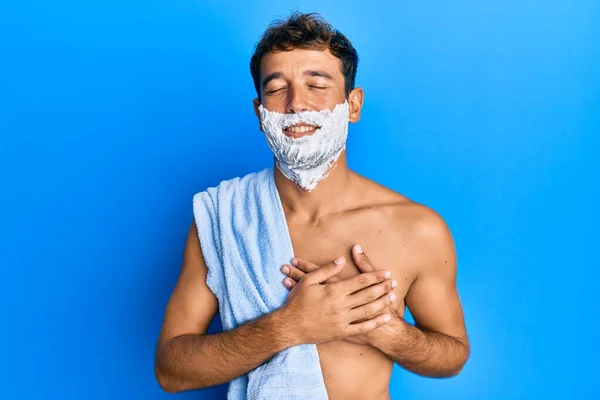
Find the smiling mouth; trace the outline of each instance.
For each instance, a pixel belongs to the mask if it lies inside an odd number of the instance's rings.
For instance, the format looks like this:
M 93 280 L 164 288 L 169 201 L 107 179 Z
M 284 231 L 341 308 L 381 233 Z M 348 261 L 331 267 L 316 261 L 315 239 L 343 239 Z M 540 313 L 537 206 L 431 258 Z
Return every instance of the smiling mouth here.
M 320 128 L 320 126 L 305 124 L 299 124 L 283 128 L 283 131 L 285 135 L 290 137 L 295 138 L 312 135 L 316 130 Z

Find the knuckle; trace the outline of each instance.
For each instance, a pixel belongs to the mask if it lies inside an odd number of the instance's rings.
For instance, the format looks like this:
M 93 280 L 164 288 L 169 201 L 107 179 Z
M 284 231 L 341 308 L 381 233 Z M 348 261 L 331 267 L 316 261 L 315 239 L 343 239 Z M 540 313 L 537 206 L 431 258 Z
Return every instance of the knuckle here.
M 373 311 L 372 307 L 366 306 L 364 308 L 363 306 L 363 311 L 364 317 L 366 317 L 370 316 L 373 312 Z
M 391 285 L 390 285 L 386 282 L 384 282 L 378 285 L 377 286 L 378 293 L 383 294 L 389 292 L 391 289 Z
M 360 274 L 359 276 L 358 274 L 357 280 L 358 284 L 362 287 L 364 287 L 368 285 L 368 276 L 367 276 L 364 274 Z
M 376 283 L 379 283 L 384 281 L 386 280 L 385 273 L 378 272 L 374 272 L 372 273 L 373 277 L 373 281 Z
M 365 292 L 365 298 L 366 302 L 372 302 L 375 298 L 373 292 L 370 290 L 369 290 Z
M 366 322 L 360 326 L 360 332 L 362 333 L 366 333 L 370 330 L 372 329 L 372 322 Z

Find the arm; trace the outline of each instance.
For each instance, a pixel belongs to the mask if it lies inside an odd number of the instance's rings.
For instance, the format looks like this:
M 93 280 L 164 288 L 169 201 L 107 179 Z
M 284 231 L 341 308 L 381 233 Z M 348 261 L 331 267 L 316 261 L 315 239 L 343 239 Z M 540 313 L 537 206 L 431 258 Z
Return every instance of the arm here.
M 167 305 L 156 351 L 155 364 L 155 374 L 160 385 L 166 392 L 176 392 L 212 386 L 227 382 L 254 369 L 278 352 L 294 344 L 294 335 L 285 325 L 278 311 L 227 332 L 211 335 L 205 335 L 209 325 L 218 310 L 218 301 L 206 284 L 207 268 L 202 255 L 195 224 L 193 222 L 188 233 L 180 276 Z
M 331 262 L 304 277 L 290 294 L 282 307 L 273 312 L 233 330 L 213 335 L 205 335 L 210 322 L 218 310 L 217 300 L 206 284 L 207 268 L 203 259 L 194 223 L 189 230 L 181 274 L 168 304 L 156 351 L 155 373 L 160 386 L 169 393 L 202 388 L 227 382 L 254 369 L 277 353 L 291 346 L 307 343 L 323 343 L 374 330 L 389 322 L 390 316 L 380 312 L 389 305 L 389 301 L 380 297 L 392 290 L 391 283 L 383 271 L 372 272 L 359 278 L 328 284 L 323 283 L 342 271 L 344 261 Z M 352 325 L 358 314 L 365 320 Z M 367 312 L 360 307 L 369 307 Z
M 360 344 L 367 344 L 378 349 L 404 368 L 421 375 L 433 377 L 448 377 L 458 374 L 468 358 L 469 348 L 462 311 L 455 284 L 456 274 L 456 264 L 454 247 L 450 233 L 441 219 L 434 213 L 430 211 L 417 224 L 411 235 L 416 244 L 411 261 L 417 269 L 418 275 L 405 297 L 405 301 L 415 320 L 417 326 L 412 326 L 403 320 L 404 302 L 392 302 L 389 308 L 382 311 L 390 313 L 393 317 L 389 324 L 367 333 L 345 338 L 350 342 Z M 294 288 L 306 272 L 315 270 L 318 266 L 305 260 L 295 259 L 292 265 L 286 265 L 281 269 L 288 277 L 283 284 L 289 288 Z M 354 246 L 352 253 L 355 263 L 363 274 L 378 270 L 359 246 Z
M 433 377 L 450 377 L 458 374 L 468 359 L 470 349 L 466 331 L 462 309 L 456 286 L 456 260 L 454 246 L 449 230 L 439 216 L 432 213 L 419 222 L 415 232 L 418 245 L 416 264 L 418 268 L 418 274 L 405 297 L 406 305 L 415 319 L 415 327 L 409 324 L 399 317 L 395 317 L 391 323 L 369 335 L 371 344 L 383 352 L 400 365 L 416 374 Z

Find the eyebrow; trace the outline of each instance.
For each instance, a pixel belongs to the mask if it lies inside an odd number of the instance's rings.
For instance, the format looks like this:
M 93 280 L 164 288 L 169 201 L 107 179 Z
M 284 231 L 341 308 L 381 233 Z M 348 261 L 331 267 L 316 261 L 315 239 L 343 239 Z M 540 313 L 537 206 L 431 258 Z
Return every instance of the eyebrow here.
M 320 77 L 325 78 L 329 80 L 333 80 L 333 77 L 328 73 L 322 70 L 308 70 L 303 72 L 304 75 L 314 77 Z
M 329 80 L 333 80 L 333 78 L 330 74 L 325 71 L 321 70 L 307 70 L 303 72 L 303 75 L 313 77 L 321 77 Z M 283 73 L 278 71 L 270 74 L 265 77 L 262 82 L 262 87 L 264 87 L 273 80 L 278 79 L 283 77 Z

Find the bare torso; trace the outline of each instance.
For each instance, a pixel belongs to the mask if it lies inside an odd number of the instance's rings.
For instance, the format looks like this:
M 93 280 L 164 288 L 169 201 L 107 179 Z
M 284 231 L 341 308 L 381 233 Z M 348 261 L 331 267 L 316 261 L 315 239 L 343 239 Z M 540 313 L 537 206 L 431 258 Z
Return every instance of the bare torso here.
M 324 219 L 315 224 L 295 221 L 287 210 L 286 215 L 294 250 L 295 256 L 312 262 L 319 265 L 324 265 L 339 256 L 343 256 L 347 259 L 344 268 L 338 277 L 344 279 L 354 276 L 360 272 L 353 261 L 351 251 L 353 245 L 359 244 L 363 247 L 376 268 L 390 270 L 399 284 L 395 291 L 398 298 L 394 307 L 397 314 L 403 316 L 405 307 L 404 298 L 416 275 L 416 270 L 411 267 L 411 255 L 414 250 L 410 245 L 410 222 L 418 206 L 402 196 L 367 179 L 358 177 L 357 181 L 360 186 L 360 195 L 350 201 L 351 206 L 345 211 Z M 336 341 L 317 345 L 324 377 L 330 399 L 335 400 L 370 399 L 377 400 L 389 399 L 388 389 L 393 363 L 387 356 L 371 346 L 354 344 L 347 341 Z

